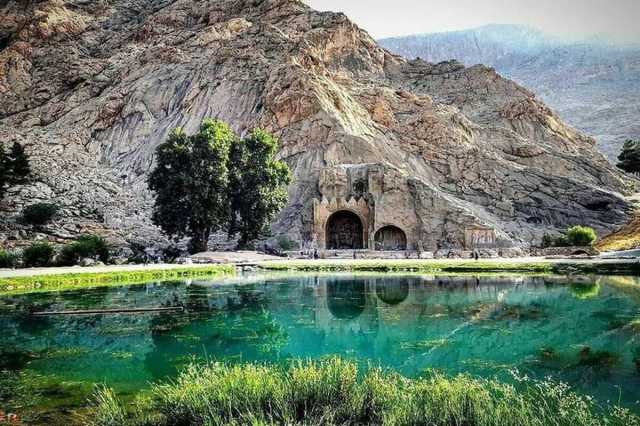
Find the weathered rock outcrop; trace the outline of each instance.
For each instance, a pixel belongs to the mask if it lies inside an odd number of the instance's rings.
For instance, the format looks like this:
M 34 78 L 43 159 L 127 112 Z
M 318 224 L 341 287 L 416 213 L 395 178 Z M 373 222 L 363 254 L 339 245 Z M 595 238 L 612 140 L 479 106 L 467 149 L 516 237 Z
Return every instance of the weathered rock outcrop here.
M 258 125 L 276 134 L 281 140 L 280 156 L 290 164 L 295 176 L 289 204 L 274 227 L 276 233 L 290 233 L 296 240 L 313 238 L 313 198 L 321 198 L 320 175 L 324 169 L 370 164 L 392 169 L 406 215 L 416 217 L 415 234 L 429 248 L 461 245 L 465 225 L 491 226 L 505 245 L 527 245 L 547 231 L 578 223 L 590 224 L 603 233 L 626 221 L 630 210 L 622 195 L 631 184 L 594 149 L 594 141 L 567 126 L 530 92 L 483 66 L 466 67 L 454 62 L 436 64 L 402 59 L 386 51 L 342 14 L 317 12 L 294 0 L 116 0 L 112 1 L 48 0 L 38 2 L 9 1 L 0 11 L 0 141 L 24 143 L 33 160 L 38 179 L 31 185 L 14 188 L 2 206 L 5 231 L 25 203 L 50 199 L 63 205 L 63 218 L 55 225 L 60 239 L 93 229 L 125 241 L 161 241 L 161 234 L 150 224 L 150 195 L 145 183 L 155 148 L 175 126 L 192 132 L 204 117 L 217 117 L 231 123 L 241 133 Z

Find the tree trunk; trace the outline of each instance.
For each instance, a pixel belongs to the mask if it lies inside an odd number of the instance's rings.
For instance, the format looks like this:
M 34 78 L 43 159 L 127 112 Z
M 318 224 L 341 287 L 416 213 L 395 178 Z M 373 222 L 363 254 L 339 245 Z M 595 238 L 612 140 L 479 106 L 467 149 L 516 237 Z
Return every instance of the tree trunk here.
M 192 234 L 189 246 L 189 253 L 194 254 L 208 251 L 208 242 L 210 235 L 210 229 L 196 231 Z

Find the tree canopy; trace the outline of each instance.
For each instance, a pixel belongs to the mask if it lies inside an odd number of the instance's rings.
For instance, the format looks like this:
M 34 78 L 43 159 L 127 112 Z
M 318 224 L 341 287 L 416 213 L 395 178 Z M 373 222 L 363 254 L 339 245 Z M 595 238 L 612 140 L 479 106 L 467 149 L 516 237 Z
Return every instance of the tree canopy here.
M 206 251 L 209 238 L 212 233 L 227 228 L 232 232 L 240 232 L 242 245 L 260 236 L 277 213 L 286 203 L 287 197 L 286 186 L 290 181 L 290 173 L 286 163 L 275 160 L 278 142 L 274 137 L 262 130 L 255 130 L 245 139 L 238 138 L 229 126 L 222 121 L 209 119 L 203 121 L 198 132 L 189 136 L 181 129 L 175 129 L 164 143 L 156 149 L 157 165 L 149 177 L 148 185 L 156 193 L 152 220 L 168 234 L 175 237 L 190 237 L 190 252 Z
M 2 143 L 0 146 L 0 200 L 4 198 L 7 188 L 14 185 L 25 183 L 31 172 L 29 161 L 24 149 L 19 143 L 15 142 L 7 153 Z
M 632 173 L 640 173 L 640 141 L 627 140 L 624 144 L 621 152 L 618 158 L 619 162 L 618 162 L 617 166 L 623 170 Z
M 238 141 L 233 145 L 231 159 L 231 213 L 230 234 L 240 233 L 240 246 L 245 247 L 249 242 L 258 238 L 266 233 L 268 225 L 286 204 L 288 198 L 287 187 L 291 180 L 290 171 L 286 163 L 275 159 L 278 142 L 273 136 L 261 129 L 256 129 L 244 139 Z

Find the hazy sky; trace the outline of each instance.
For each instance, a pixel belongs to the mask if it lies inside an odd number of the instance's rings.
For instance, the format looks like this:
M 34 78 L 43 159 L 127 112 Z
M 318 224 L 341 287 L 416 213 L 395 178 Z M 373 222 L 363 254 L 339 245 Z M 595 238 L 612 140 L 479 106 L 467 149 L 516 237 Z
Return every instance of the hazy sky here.
M 640 42 L 640 0 L 304 0 L 317 10 L 329 10 L 345 12 L 350 18 L 376 38 L 400 35 L 467 29 L 492 23 L 521 24 L 532 26 L 552 35 L 574 38 L 583 38 L 593 35 L 606 35 L 618 41 L 633 42 Z

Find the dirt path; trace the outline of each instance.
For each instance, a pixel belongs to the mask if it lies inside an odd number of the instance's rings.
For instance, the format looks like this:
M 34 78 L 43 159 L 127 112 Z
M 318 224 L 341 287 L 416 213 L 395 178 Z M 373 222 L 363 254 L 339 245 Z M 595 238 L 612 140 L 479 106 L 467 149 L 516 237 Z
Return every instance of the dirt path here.
M 230 264 L 253 263 L 268 261 L 286 260 L 286 259 L 254 252 L 211 252 L 209 253 L 203 253 L 193 256 L 194 260 L 203 262 L 202 263 L 184 264 L 114 265 L 101 266 L 79 267 L 80 266 L 68 267 L 30 268 L 20 269 L 0 269 L 0 278 L 11 278 L 41 275 L 57 275 L 77 273 L 102 273 L 143 271 L 206 268 L 211 266 L 211 264 Z

